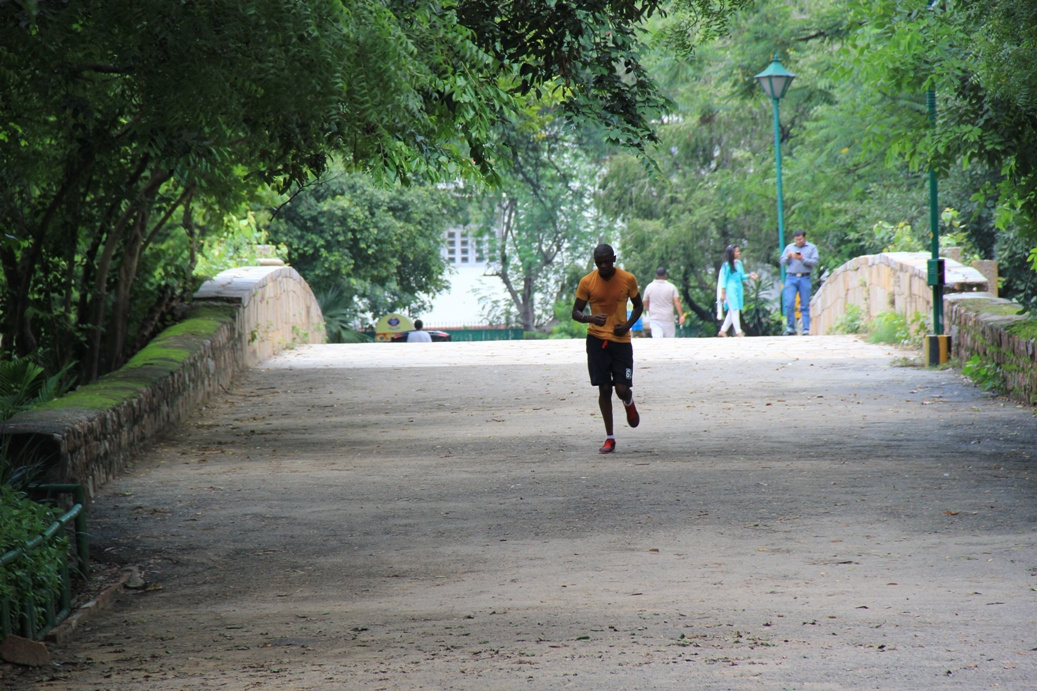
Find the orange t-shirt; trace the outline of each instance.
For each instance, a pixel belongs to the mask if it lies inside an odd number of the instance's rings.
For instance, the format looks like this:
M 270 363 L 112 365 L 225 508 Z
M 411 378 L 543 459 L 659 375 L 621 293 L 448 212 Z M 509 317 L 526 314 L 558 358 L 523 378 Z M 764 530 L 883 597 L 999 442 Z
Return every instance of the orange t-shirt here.
M 597 269 L 581 279 L 576 292 L 576 297 L 587 302 L 590 306 L 591 314 L 606 313 L 607 319 L 605 326 L 598 326 L 592 323 L 588 325 L 588 334 L 604 340 L 615 342 L 630 342 L 631 334 L 629 330 L 622 336 L 616 336 L 613 332 L 613 327 L 624 324 L 628 320 L 627 309 L 628 299 L 638 296 L 639 292 L 635 276 L 617 267 L 616 272 L 609 280 L 602 279 Z

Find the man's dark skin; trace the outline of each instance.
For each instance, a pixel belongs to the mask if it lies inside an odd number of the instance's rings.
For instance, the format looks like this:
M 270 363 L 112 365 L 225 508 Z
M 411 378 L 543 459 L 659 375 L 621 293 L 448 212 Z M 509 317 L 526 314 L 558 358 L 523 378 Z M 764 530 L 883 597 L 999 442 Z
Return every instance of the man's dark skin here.
M 616 258 L 612 248 L 606 245 L 598 248 L 594 252 L 593 259 L 601 278 L 608 281 L 616 274 L 615 262 Z M 613 384 L 599 385 L 599 407 L 602 414 L 607 435 L 614 435 L 612 397 Z M 603 313 L 590 315 L 584 312 L 587 301 L 576 298 L 571 317 L 578 322 L 595 324 L 603 327 L 607 321 L 607 315 Z M 617 337 L 626 334 L 642 315 L 645 306 L 639 293 L 636 297 L 631 298 L 633 309 L 627 321 L 613 328 L 613 332 Z M 624 384 L 615 384 L 615 393 L 623 401 L 629 401 L 633 395 L 630 387 Z

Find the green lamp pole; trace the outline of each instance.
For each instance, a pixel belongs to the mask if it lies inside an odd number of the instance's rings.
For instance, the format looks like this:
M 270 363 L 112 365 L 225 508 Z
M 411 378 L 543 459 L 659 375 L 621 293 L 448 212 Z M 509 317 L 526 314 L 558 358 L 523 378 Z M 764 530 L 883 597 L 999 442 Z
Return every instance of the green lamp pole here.
M 941 337 L 944 333 L 943 296 L 945 280 L 944 262 L 939 255 L 939 228 L 938 187 L 936 171 L 930 166 L 929 175 L 929 192 L 931 247 L 931 257 L 928 263 L 929 284 L 932 288 L 933 314 L 933 334 Z M 934 88 L 927 91 L 927 100 L 928 118 L 930 127 L 936 127 L 936 97 Z
M 795 75 L 786 71 L 775 53 L 771 63 L 764 71 L 754 77 L 772 101 L 773 107 L 773 120 L 776 166 L 777 210 L 779 242 L 779 257 L 785 246 L 785 240 L 783 208 L 782 173 L 781 163 L 779 102 L 788 89 Z M 785 266 L 780 264 L 780 275 L 782 285 L 785 280 Z M 783 300 L 779 297 L 782 314 L 784 314 Z
M 932 287 L 932 298 L 933 306 L 932 319 L 933 333 L 927 336 L 926 362 L 927 366 L 938 366 L 948 362 L 951 346 L 950 337 L 944 333 L 944 316 L 943 301 L 945 281 L 945 260 L 939 256 L 939 221 L 937 176 L 934 167 L 929 168 L 929 193 L 931 244 L 931 256 L 927 263 L 928 284 Z M 935 128 L 937 119 L 935 90 L 930 88 L 927 93 L 928 118 L 930 127 Z

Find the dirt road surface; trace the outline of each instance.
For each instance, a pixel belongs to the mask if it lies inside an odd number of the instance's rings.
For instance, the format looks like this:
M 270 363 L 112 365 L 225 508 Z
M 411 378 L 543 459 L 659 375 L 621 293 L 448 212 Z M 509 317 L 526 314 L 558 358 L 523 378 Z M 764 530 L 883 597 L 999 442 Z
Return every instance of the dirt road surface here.
M 141 567 L 148 586 L 123 592 L 35 670 L 0 666 L 2 688 L 79 690 L 256 689 L 1029 689 L 1037 687 L 1037 428 L 1033 410 L 984 393 L 953 371 L 904 366 L 907 353 L 846 337 L 638 340 L 634 391 L 643 420 L 636 430 L 617 420 L 617 453 L 598 455 L 604 434 L 580 341 L 304 346 L 244 374 L 228 392 L 155 446 L 125 476 L 104 487 L 88 513 L 96 558 Z

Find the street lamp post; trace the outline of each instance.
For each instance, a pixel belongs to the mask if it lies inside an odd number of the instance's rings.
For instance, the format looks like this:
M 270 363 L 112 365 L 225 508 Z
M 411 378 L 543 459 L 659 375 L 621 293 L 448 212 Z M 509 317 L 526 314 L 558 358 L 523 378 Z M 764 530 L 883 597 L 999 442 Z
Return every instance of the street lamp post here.
M 785 94 L 795 76 L 784 69 L 775 53 L 771 63 L 764 71 L 754 77 L 772 101 L 773 107 L 773 121 L 776 167 L 777 210 L 779 241 L 779 256 L 785 246 L 785 240 L 783 210 L 782 175 L 781 160 L 779 106 L 779 101 Z M 780 275 L 782 285 L 785 280 L 785 266 L 780 264 Z M 783 300 L 779 299 L 783 316 L 784 310 Z

